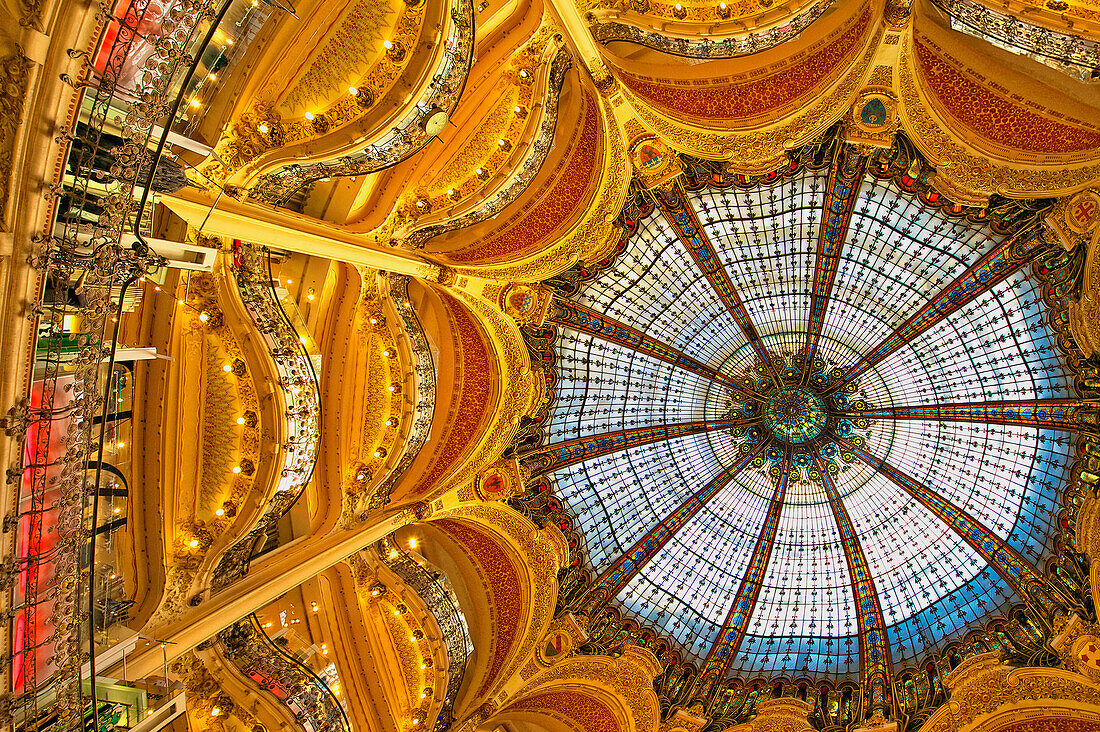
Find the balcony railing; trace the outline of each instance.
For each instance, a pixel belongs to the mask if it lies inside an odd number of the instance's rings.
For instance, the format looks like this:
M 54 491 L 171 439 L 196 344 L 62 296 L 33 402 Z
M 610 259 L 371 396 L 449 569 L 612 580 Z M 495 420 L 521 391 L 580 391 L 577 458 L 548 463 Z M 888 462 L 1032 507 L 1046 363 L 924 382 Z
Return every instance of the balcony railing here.
M 453 724 L 453 707 L 462 683 L 468 658 L 473 648 L 466 620 L 459 607 L 458 600 L 446 575 L 441 572 L 429 570 L 401 549 L 391 537 L 380 542 L 379 553 L 387 567 L 416 593 L 434 616 L 442 632 L 448 660 L 448 679 L 444 701 L 432 732 L 441 732 Z
M 932 0 L 933 4 L 948 15 L 953 29 L 984 40 L 1002 49 L 1028 57 L 1083 81 L 1092 81 L 1100 77 L 1100 44 L 1023 21 L 1011 15 L 993 10 L 974 0 Z
M 277 384 L 285 397 L 287 437 L 283 447 L 283 463 L 277 487 L 256 524 L 249 533 L 226 551 L 214 572 L 211 589 L 216 592 L 247 574 L 251 559 L 255 556 L 260 537 L 271 531 L 298 499 L 313 476 L 322 426 L 319 382 L 310 356 L 274 290 L 269 253 L 239 241 L 235 244 L 233 268 L 242 302 L 261 336 L 279 376 Z
M 412 248 L 421 247 L 430 239 L 447 231 L 468 227 L 494 216 L 515 200 L 531 183 L 538 174 L 553 144 L 558 114 L 559 99 L 565 75 L 572 65 L 572 60 L 568 51 L 562 47 L 554 56 L 548 76 L 548 86 L 543 108 L 543 114 L 534 140 L 523 161 L 502 187 L 475 210 L 449 221 L 412 232 L 404 240 L 403 245 Z
M 278 703 L 286 707 L 307 732 L 351 732 L 351 727 L 344 709 L 324 680 L 267 635 L 253 614 L 218 634 L 222 656 L 262 689 L 275 697 Z
M 369 174 L 393 166 L 417 152 L 430 142 L 433 137 L 426 130 L 428 119 L 442 111 L 449 115 L 457 105 L 465 86 L 474 55 L 474 17 L 472 0 L 452 0 L 448 37 L 443 41 L 445 48 L 438 70 L 422 96 L 393 129 L 359 152 L 342 157 L 332 162 L 286 166 L 276 172 L 263 176 L 249 192 L 253 198 L 275 205 L 286 204 L 300 188 L 323 178 Z
M 732 58 L 765 51 L 797 37 L 834 4 L 835 0 L 819 0 L 789 16 L 779 25 L 742 35 L 713 39 L 708 38 L 694 39 L 649 31 L 632 24 L 610 21 L 595 22 L 590 25 L 594 38 L 604 44 L 616 41 L 625 41 L 639 44 L 662 52 L 685 57 L 706 59 Z M 754 19 L 747 19 L 750 24 Z
M 408 337 L 414 360 L 413 367 L 416 380 L 410 430 L 405 441 L 402 454 L 387 477 L 371 496 L 369 507 L 374 508 L 384 506 L 388 501 L 393 488 L 418 455 L 430 432 L 436 400 L 436 376 L 429 343 L 408 297 L 408 277 L 399 275 L 389 275 L 390 293 L 394 306 Z

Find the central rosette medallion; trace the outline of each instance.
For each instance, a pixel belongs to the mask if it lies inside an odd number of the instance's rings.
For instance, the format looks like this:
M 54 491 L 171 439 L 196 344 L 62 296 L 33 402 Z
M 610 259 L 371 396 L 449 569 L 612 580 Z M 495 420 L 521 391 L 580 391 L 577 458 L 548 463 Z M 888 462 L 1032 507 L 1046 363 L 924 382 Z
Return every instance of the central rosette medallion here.
M 803 387 L 785 387 L 776 391 L 769 396 L 766 403 L 763 416 L 766 427 L 778 440 L 791 444 L 804 443 L 820 436 L 826 425 L 828 416 L 823 400 L 810 389 Z

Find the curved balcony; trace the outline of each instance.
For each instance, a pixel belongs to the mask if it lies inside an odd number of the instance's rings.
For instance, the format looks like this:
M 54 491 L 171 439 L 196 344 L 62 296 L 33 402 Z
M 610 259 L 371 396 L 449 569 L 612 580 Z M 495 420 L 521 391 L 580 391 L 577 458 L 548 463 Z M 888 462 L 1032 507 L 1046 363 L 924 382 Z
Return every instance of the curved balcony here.
M 431 123 L 441 114 L 444 125 L 461 97 L 473 58 L 474 30 L 472 0 L 452 0 L 448 33 L 443 43 L 444 50 L 437 72 L 422 96 L 390 131 L 358 152 L 344 156 L 334 161 L 302 165 L 294 164 L 262 176 L 248 192 L 252 198 L 275 205 L 285 204 L 301 188 L 319 179 L 340 176 L 356 176 L 375 172 L 394 165 L 422 149 L 434 136 Z
M 270 638 L 262 628 L 254 614 L 218 634 L 222 657 L 262 689 L 276 697 L 277 701 L 289 710 L 300 725 L 310 732 L 351 732 L 351 726 L 343 708 L 324 680 Z
M 1004 50 L 1027 57 L 1082 81 L 1094 81 L 1100 78 L 1100 43 L 1077 34 L 1072 35 L 1055 29 L 1061 26 L 1067 30 L 1075 25 L 1070 21 L 1067 28 L 1064 16 L 1059 17 L 1053 9 L 1058 5 L 1057 1 L 1048 3 L 1043 10 L 1030 16 L 1041 22 L 1045 20 L 1048 26 L 1023 21 L 1014 16 L 1008 2 L 1000 9 L 992 9 L 975 0 L 930 0 L 932 5 L 948 16 L 952 29 L 983 40 Z M 1021 15 L 1026 12 L 1025 8 L 1017 11 Z
M 387 504 L 393 489 L 419 454 L 430 433 L 436 402 L 436 376 L 430 345 L 409 299 L 408 290 L 409 277 L 392 274 L 389 278 L 391 299 L 395 311 L 402 323 L 412 354 L 415 389 L 411 395 L 414 401 L 409 428 L 402 452 L 385 479 L 372 494 L 369 503 L 369 508 L 376 509 Z
M 765 51 L 797 37 L 818 18 L 831 8 L 835 0 L 822 0 L 791 9 L 787 3 L 773 9 L 765 8 L 757 15 L 745 18 L 723 34 L 702 29 L 728 22 L 729 14 L 724 18 L 720 13 L 725 4 L 714 10 L 716 17 L 703 19 L 702 23 L 710 22 L 712 26 L 693 27 L 681 19 L 682 28 L 677 28 L 676 20 L 652 18 L 635 12 L 596 11 L 590 29 L 594 38 L 603 45 L 618 41 L 633 43 L 657 51 L 678 56 L 700 59 L 726 59 Z
M 418 595 L 435 618 L 442 634 L 448 660 L 446 693 L 433 732 L 441 732 L 453 723 L 453 709 L 464 678 L 467 660 L 473 649 L 468 627 L 451 584 L 444 573 L 429 571 L 419 562 L 401 549 L 391 536 L 379 543 L 378 553 L 387 567 Z
M 214 571 L 211 584 L 214 593 L 247 574 L 251 559 L 264 549 L 267 535 L 298 499 L 312 478 L 315 467 L 322 424 L 319 383 L 312 361 L 290 319 L 283 309 L 273 288 L 269 254 L 242 242 L 235 242 L 233 268 L 242 302 L 265 344 L 279 376 L 277 383 L 286 406 L 286 440 L 283 444 L 282 461 L 278 482 L 262 514 L 248 534 L 227 550 Z
M 420 248 L 432 238 L 446 232 L 470 226 L 496 215 L 516 200 L 531 184 L 541 169 L 553 144 L 559 109 L 559 100 L 567 71 L 572 67 L 572 58 L 568 51 L 563 48 L 557 51 L 549 65 L 546 93 L 542 105 L 542 116 L 534 135 L 534 139 L 522 161 L 507 178 L 507 182 L 474 210 L 447 221 L 415 230 L 403 239 L 402 243 L 411 248 Z

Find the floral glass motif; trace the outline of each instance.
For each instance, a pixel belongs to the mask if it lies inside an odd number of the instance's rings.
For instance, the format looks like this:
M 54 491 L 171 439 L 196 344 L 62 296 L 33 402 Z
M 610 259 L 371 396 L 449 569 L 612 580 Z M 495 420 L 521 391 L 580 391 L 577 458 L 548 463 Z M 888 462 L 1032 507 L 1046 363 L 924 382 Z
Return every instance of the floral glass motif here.
M 829 380 L 859 362 L 1001 241 L 986 228 L 926 207 L 891 181 L 863 174 L 844 236 L 811 365 L 804 358 L 829 170 L 805 168 L 767 184 L 688 191 L 685 197 L 760 336 L 754 349 L 670 223 L 658 210 L 643 218 L 622 252 L 570 299 L 703 363 L 722 379 L 677 366 L 621 342 L 567 326 L 558 327 L 556 400 L 545 432 L 548 445 L 625 429 L 760 416 L 773 401 L 758 388 L 768 383 L 774 391 L 775 414 L 742 426 L 673 436 L 556 468 L 556 492 L 577 520 L 594 577 L 608 568 L 689 498 L 758 445 L 762 452 L 707 501 L 614 595 L 614 602 L 679 643 L 693 661 L 700 664 L 714 645 L 755 554 L 783 466 L 791 466 L 770 552 L 728 672 L 850 677 L 860 672 L 860 615 L 835 506 L 839 499 L 857 538 L 882 611 L 892 666 L 907 666 L 1015 601 L 1014 589 L 943 519 L 849 449 L 865 451 L 935 490 L 989 530 L 1006 547 L 1035 564 L 1055 540 L 1058 493 L 1069 473 L 1073 435 L 1039 426 L 928 418 L 882 419 L 883 410 L 906 406 L 1074 397 L 1072 380 L 1044 314 L 1040 284 L 1023 268 L 1000 280 L 901 345 L 842 389 L 830 390 Z M 863 121 L 882 120 L 886 109 L 873 100 L 860 113 Z M 781 376 L 769 377 L 758 358 L 762 348 Z M 818 467 L 828 471 L 828 491 Z M 723 379 L 744 387 L 737 393 Z

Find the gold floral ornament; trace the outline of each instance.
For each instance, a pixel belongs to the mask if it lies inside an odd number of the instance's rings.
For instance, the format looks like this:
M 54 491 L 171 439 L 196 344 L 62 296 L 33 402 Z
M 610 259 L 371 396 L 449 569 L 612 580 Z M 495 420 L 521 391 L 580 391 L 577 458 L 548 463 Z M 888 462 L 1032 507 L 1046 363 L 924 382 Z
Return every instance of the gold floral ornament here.
M 631 162 L 634 169 L 635 176 L 644 187 L 651 190 L 661 186 L 681 174 L 683 170 L 678 157 L 665 142 L 653 134 L 644 134 L 634 139 L 628 147 Z
M 271 104 L 259 103 L 230 124 L 229 131 L 219 142 L 216 147 L 217 155 L 212 156 L 202 168 L 202 174 L 219 183 L 224 183 L 234 172 L 261 155 L 271 150 L 284 146 L 287 142 L 286 132 L 279 113 Z
M 1075 281 L 1069 293 L 1071 302 L 1067 313 L 1071 332 L 1083 355 L 1090 357 L 1100 352 L 1100 260 L 1100 193 L 1093 189 L 1087 189 L 1059 201 L 1046 216 L 1047 231 L 1070 253 L 1075 263 L 1076 273 Z

